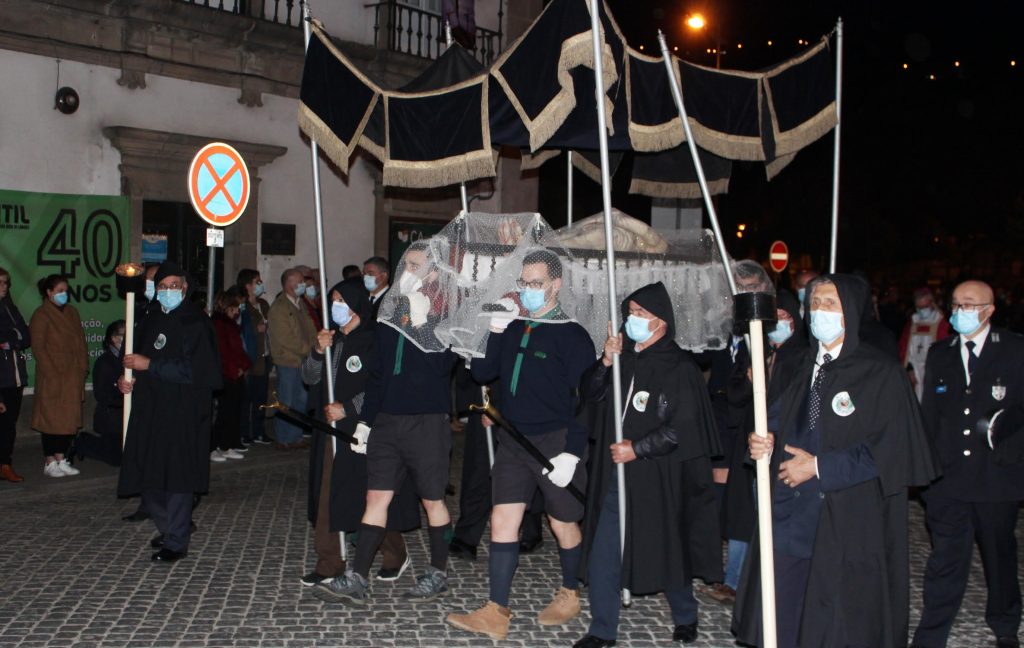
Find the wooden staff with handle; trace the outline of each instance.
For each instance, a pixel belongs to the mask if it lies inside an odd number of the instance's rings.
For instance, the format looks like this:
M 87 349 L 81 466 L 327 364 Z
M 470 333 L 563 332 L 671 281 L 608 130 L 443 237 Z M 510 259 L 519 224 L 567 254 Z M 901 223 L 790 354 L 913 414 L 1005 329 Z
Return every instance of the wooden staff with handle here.
M 145 271 L 142 265 L 129 262 L 115 267 L 117 292 L 124 294 L 126 302 L 125 319 L 125 332 L 122 350 L 122 357 L 133 353 L 134 347 L 135 308 L 136 291 L 145 290 Z M 132 392 L 123 395 L 122 440 L 122 449 L 125 443 L 132 404 Z M 124 374 L 125 380 L 130 383 L 134 372 L 129 368 L 124 368 Z

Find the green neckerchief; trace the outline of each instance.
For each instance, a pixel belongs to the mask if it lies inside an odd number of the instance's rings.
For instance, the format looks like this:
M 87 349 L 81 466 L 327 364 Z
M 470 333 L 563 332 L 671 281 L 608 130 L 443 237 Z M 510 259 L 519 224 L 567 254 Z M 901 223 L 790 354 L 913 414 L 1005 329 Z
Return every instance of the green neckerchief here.
M 538 327 L 544 323 L 543 321 L 527 320 L 526 323 L 524 333 L 521 339 L 514 366 L 511 381 L 510 392 L 514 397 L 516 394 L 522 364 L 525 352 L 532 330 Z M 544 320 L 549 320 L 562 314 L 560 305 L 556 305 L 552 310 L 537 319 Z
M 395 364 L 394 363 L 393 375 L 398 376 L 401 372 L 404 352 L 405 336 L 399 332 L 399 341 L 397 346 Z

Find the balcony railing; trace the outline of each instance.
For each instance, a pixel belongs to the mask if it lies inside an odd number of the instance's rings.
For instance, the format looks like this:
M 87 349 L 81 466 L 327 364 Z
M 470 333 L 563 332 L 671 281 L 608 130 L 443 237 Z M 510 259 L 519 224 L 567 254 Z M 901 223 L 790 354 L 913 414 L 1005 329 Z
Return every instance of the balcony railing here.
M 293 27 L 301 27 L 301 11 L 298 0 L 178 0 L 183 3 L 206 7 L 214 10 L 253 17 L 275 23 Z
M 446 49 L 445 25 L 441 15 L 399 3 L 394 0 L 385 0 L 365 7 L 374 9 L 374 42 L 376 47 L 428 59 L 435 59 Z M 502 47 L 502 3 L 499 3 L 498 32 L 476 26 L 472 54 L 485 66 L 489 66 L 501 51 Z

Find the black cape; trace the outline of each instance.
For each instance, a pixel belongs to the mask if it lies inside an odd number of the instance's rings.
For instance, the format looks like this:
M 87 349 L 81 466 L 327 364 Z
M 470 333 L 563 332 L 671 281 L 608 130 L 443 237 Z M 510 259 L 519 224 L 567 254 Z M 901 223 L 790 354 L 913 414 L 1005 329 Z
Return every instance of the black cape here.
M 754 502 L 753 485 L 756 480 L 754 467 L 749 460 L 746 437 L 754 428 L 753 386 L 747 374 L 751 366 L 750 356 L 744 342 L 739 349 L 727 390 L 730 417 L 741 421 L 737 442 L 733 445 L 729 466 L 729 474 L 722 500 L 722 515 L 724 534 L 727 539 L 747 542 L 754 536 L 756 511 Z M 770 355 L 766 358 L 767 400 L 769 411 L 793 379 L 800 366 L 808 347 L 796 297 L 785 291 L 780 291 L 777 298 L 778 308 L 785 310 L 794 318 L 793 333 L 789 339 L 777 348 L 772 347 L 766 337 L 764 347 Z
M 359 418 L 354 413 L 360 410 L 370 370 L 376 360 L 376 336 L 371 304 L 361 278 L 352 278 L 335 285 L 328 294 L 338 290 L 345 302 L 360 318 L 360 325 L 347 335 L 337 331 L 332 349 L 332 359 L 337 363 L 334 378 L 334 401 L 342 403 L 347 413 L 353 413 L 337 423 L 339 429 L 353 435 Z M 353 532 L 357 530 L 365 510 L 367 483 L 366 455 L 355 453 L 350 445 L 339 439 L 331 473 L 330 508 L 330 531 Z M 406 531 L 420 527 L 419 503 L 408 479 L 395 495 L 388 510 L 387 530 Z M 312 524 L 316 524 L 320 493 L 324 452 L 331 452 L 329 434 L 313 429 L 310 457 L 310 473 L 308 499 L 308 519 Z M 324 362 L 319 383 L 323 403 L 329 402 L 324 375 L 328 368 Z M 317 409 L 316 417 L 325 421 L 322 409 Z
M 877 469 L 878 477 L 849 487 L 825 492 L 813 546 L 799 640 L 801 648 L 845 646 L 901 647 L 907 644 L 909 605 L 909 554 L 907 520 L 907 487 L 926 485 L 937 477 L 914 393 L 899 362 L 871 346 L 860 343 L 858 332 L 866 283 L 847 275 L 826 275 L 837 286 L 846 324 L 846 337 L 839 357 L 830 364 L 823 382 L 820 445 L 819 454 L 844 450 L 864 443 Z M 760 557 L 755 535 L 739 585 L 732 629 L 742 643 L 761 645 Z M 780 450 L 795 429 L 808 393 L 817 350 L 816 342 L 805 356 L 795 377 L 781 397 L 775 447 Z M 845 390 L 849 395 L 855 411 L 840 417 L 832 400 Z M 773 489 L 779 487 L 777 476 L 784 451 L 774 452 L 771 467 Z
M 637 355 L 632 349 L 634 345 L 627 340 L 621 359 L 625 419 L 623 437 L 635 441 L 666 426 L 675 430 L 678 442 L 673 451 L 658 457 L 634 460 L 625 465 L 627 526 L 621 585 L 638 594 L 655 592 L 686 583 L 694 576 L 711 581 L 722 580 L 722 553 L 718 530 L 718 512 L 712 484 L 709 456 L 718 453 L 718 438 L 704 380 L 692 356 L 673 342 L 671 305 L 665 288 L 660 283 L 642 288 L 623 302 L 634 300 L 669 323 L 670 333 Z M 593 432 L 595 440 L 587 498 L 587 512 L 583 524 L 583 574 L 584 580 L 603 500 L 616 473 L 608 448 L 614 441 L 614 417 L 611 399 L 611 371 L 598 361 L 584 377 L 587 399 L 603 403 L 603 415 L 596 419 Z M 631 382 L 633 395 L 625 400 Z
M 134 372 L 135 381 L 132 406 L 117 492 L 123 497 L 138 494 L 145 490 L 158 490 L 177 493 L 200 493 L 208 491 L 210 463 L 210 432 L 213 409 L 213 391 L 222 387 L 221 371 L 213 326 L 206 313 L 187 300 L 168 314 L 157 308 L 151 309 L 138 329 L 135 352 L 151 360 L 149 370 Z

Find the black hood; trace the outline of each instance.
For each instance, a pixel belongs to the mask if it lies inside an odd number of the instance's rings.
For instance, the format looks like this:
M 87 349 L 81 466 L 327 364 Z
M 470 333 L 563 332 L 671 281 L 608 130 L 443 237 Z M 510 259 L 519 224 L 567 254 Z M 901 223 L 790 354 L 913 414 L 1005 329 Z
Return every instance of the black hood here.
M 353 313 L 360 317 L 360 328 L 373 328 L 372 307 L 368 293 L 361 277 L 354 277 L 342 281 L 334 285 L 328 292 L 328 296 L 336 290 Z
M 800 304 L 796 296 L 790 292 L 785 290 L 779 290 L 776 297 L 777 308 L 789 313 L 793 320 L 793 338 L 797 338 L 802 337 L 805 327 L 804 322 L 800 315 Z
M 861 325 L 864 314 L 865 306 L 871 298 L 869 286 L 862 278 L 852 275 L 836 273 L 823 275 L 812 280 L 807 287 L 806 302 L 809 306 L 814 287 L 821 283 L 830 282 L 836 286 L 843 312 L 845 329 L 845 337 L 843 345 L 843 354 L 849 354 L 859 346 Z M 806 311 L 806 322 L 809 327 L 810 309 Z
M 661 281 L 645 286 L 637 290 L 624 299 L 621 306 L 623 321 L 629 316 L 629 302 L 633 301 L 660 319 L 665 320 L 667 327 L 666 338 L 671 339 L 675 338 L 674 315 L 672 303 L 668 291 Z

